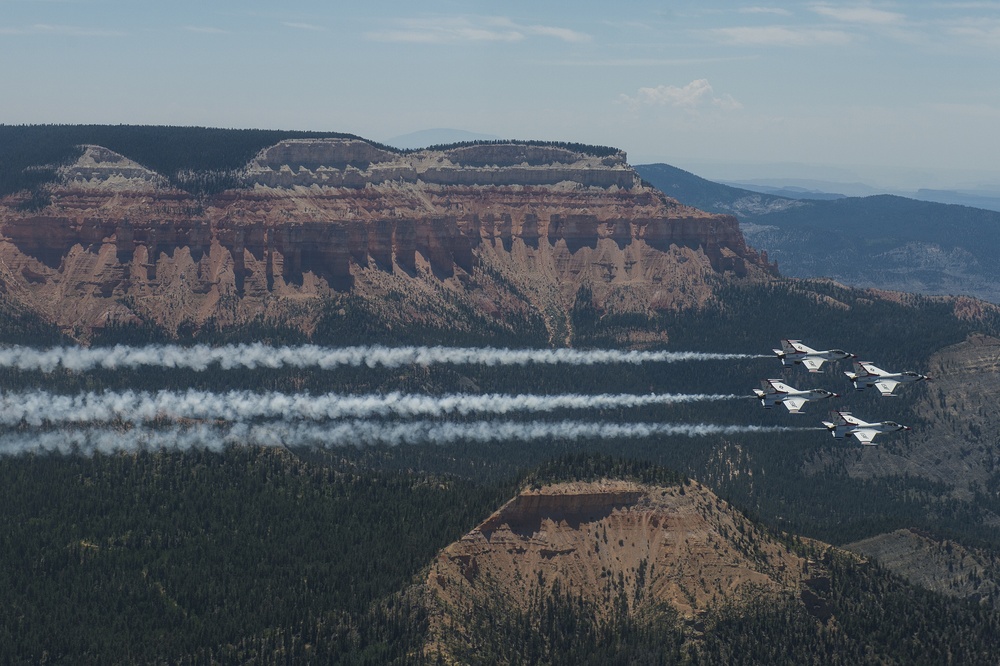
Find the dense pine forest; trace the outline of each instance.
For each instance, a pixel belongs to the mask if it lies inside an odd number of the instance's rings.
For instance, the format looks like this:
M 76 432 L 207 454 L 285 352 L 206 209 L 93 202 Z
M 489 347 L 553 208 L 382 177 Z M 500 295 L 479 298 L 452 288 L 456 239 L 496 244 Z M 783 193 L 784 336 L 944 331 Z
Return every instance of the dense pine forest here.
M 717 436 L 355 447 L 301 450 L 230 447 L 222 451 L 146 451 L 97 455 L 25 454 L 0 458 L 0 482 L 6 496 L 0 573 L 0 640 L 9 663 L 211 662 L 418 663 L 428 621 L 412 586 L 437 551 L 466 532 L 522 487 L 553 480 L 622 477 L 668 485 L 695 478 L 776 534 L 794 534 L 840 544 L 905 527 L 998 552 L 1000 533 L 985 510 L 993 504 L 956 497 L 946 485 L 908 476 L 861 479 L 836 470 L 806 475 L 803 466 L 816 455 L 852 456 L 857 450 L 818 431 Z M 978 331 L 996 333 L 997 322 L 959 320 L 942 301 L 914 297 L 904 304 L 875 299 L 826 282 L 720 286 L 720 304 L 643 321 L 616 320 L 593 308 L 584 289 L 575 307 L 576 347 L 596 347 L 630 326 L 670 330 L 671 348 L 761 354 L 763 358 L 701 364 L 553 367 L 418 366 L 398 368 L 209 370 L 159 369 L 34 372 L 1 369 L 0 381 L 7 391 L 39 388 L 70 394 L 88 390 L 237 389 L 365 394 L 399 390 L 423 393 L 642 393 L 694 392 L 747 394 L 761 377 L 780 371 L 768 350 L 787 329 L 919 371 L 932 352 Z M 752 608 L 750 613 L 721 608 L 695 633 L 667 609 L 648 623 L 620 614 L 607 623 L 565 592 L 537 599 L 531 608 L 480 620 L 483 633 L 497 628 L 493 652 L 465 656 L 472 661 L 526 663 L 948 663 L 989 663 L 998 650 L 996 600 L 969 601 L 947 598 L 911 586 L 875 565 L 816 553 L 834 575 L 828 598 L 838 622 L 836 629 L 794 606 Z M 364 310 L 332 302 L 312 341 L 326 344 L 423 342 L 523 347 L 543 344 L 532 332 L 510 336 L 479 329 L 463 340 L 444 331 L 392 332 Z M 745 399 L 719 406 L 692 404 L 598 411 L 584 418 L 612 422 L 696 422 L 784 425 L 789 419 Z M 182 330 L 182 343 L 264 340 L 280 345 L 310 341 L 272 321 L 238 330 Z M 43 322 L 6 304 L 2 342 L 47 347 L 62 338 Z M 105 331 L 101 344 L 143 344 L 171 339 L 151 325 Z M 891 401 L 892 416 L 915 423 L 916 390 Z M 824 385 L 846 381 L 836 372 L 795 379 Z M 886 409 L 875 397 L 857 396 L 861 407 Z M 906 449 L 905 437 L 883 445 Z M 852 305 L 849 310 L 828 305 L 832 299 Z
M 439 548 L 456 539 L 524 483 L 591 477 L 622 477 L 662 483 L 682 483 L 673 472 L 617 458 L 574 454 L 546 462 L 537 472 L 477 483 L 454 474 L 375 470 L 350 453 L 342 457 L 234 448 L 225 452 L 149 453 L 103 456 L 33 456 L 0 459 L 0 473 L 8 499 L 3 521 L 0 634 L 7 663 L 245 663 L 432 663 L 435 656 L 420 656 L 428 620 L 410 584 Z M 620 611 L 605 621 L 579 600 L 557 589 L 522 609 L 495 608 L 488 616 L 469 618 L 479 650 L 457 656 L 472 663 L 781 663 L 989 663 L 1000 648 L 1000 615 L 978 603 L 940 597 L 907 584 L 873 564 L 831 554 L 814 554 L 831 571 L 832 588 L 823 591 L 837 624 L 824 623 L 795 604 L 717 609 L 695 633 L 667 607 L 651 622 Z M 807 546 L 790 540 L 789 546 L 810 553 Z

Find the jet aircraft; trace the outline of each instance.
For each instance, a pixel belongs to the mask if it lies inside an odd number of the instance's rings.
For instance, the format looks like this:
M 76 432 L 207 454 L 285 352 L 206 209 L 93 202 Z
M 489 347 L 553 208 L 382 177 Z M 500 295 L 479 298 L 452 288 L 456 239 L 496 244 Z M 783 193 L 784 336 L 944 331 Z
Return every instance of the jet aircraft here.
M 823 421 L 822 423 L 835 439 L 842 439 L 848 436 L 853 436 L 864 446 L 875 446 L 872 439 L 879 434 L 904 430 L 909 431 L 910 427 L 901 425 L 892 421 L 886 421 L 875 423 L 869 423 L 851 415 L 849 411 L 836 411 L 832 413 L 833 422 Z
M 837 360 L 856 357 L 854 355 L 842 350 L 836 349 L 820 351 L 815 350 L 803 344 L 799 340 L 781 339 L 781 348 L 773 350 L 785 367 L 791 367 L 797 364 L 802 364 L 811 372 L 819 372 L 823 364 L 829 360 Z
M 777 403 L 781 403 L 793 414 L 801 413 L 801 409 L 807 401 L 819 400 L 834 397 L 840 397 L 839 395 L 822 389 L 804 390 L 798 390 L 776 379 L 768 379 L 761 382 L 762 389 L 753 389 L 755 395 L 760 399 L 761 403 L 768 410 Z
M 854 372 L 844 372 L 854 384 L 855 388 L 860 391 L 869 388 L 877 388 L 883 396 L 890 396 L 898 385 L 902 383 L 908 383 L 931 379 L 927 376 L 910 371 L 897 373 L 885 371 L 868 362 L 857 361 L 853 363 Z

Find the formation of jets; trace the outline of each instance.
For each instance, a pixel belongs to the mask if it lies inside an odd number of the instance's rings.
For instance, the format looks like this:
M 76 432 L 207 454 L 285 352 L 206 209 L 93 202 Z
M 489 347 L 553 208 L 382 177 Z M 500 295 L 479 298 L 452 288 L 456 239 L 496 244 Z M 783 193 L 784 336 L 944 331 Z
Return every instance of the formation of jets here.
M 812 349 L 798 340 L 783 339 L 780 344 L 782 348 L 773 350 L 781 361 L 784 367 L 791 367 L 798 364 L 804 365 L 809 371 L 814 373 L 819 372 L 823 364 L 827 361 L 855 358 L 853 354 L 837 349 L 820 351 Z
M 928 376 L 909 371 L 905 372 L 889 372 L 882 370 L 871 363 L 862 361 L 853 363 L 854 372 L 844 372 L 852 382 L 857 390 L 862 391 L 868 388 L 877 388 L 883 396 L 890 396 L 898 385 L 902 383 L 907 383 L 930 379 Z
M 808 347 L 799 340 L 783 339 L 780 344 L 781 348 L 773 350 L 784 367 L 804 366 L 810 373 L 818 373 L 826 361 L 853 359 L 853 372 L 844 372 L 859 392 L 874 387 L 883 396 L 892 396 L 898 385 L 931 379 L 927 376 L 914 372 L 891 372 L 883 370 L 868 361 L 858 361 L 855 355 L 839 349 L 817 350 Z M 777 379 L 766 379 L 761 382 L 761 388 L 752 390 L 765 408 L 770 409 L 776 404 L 783 404 L 791 414 L 799 414 L 807 402 L 836 397 L 841 395 L 822 389 L 799 390 Z M 852 436 L 864 446 L 873 446 L 876 435 L 911 429 L 892 421 L 870 423 L 854 416 L 849 411 L 835 410 L 831 414 L 832 421 L 822 421 L 823 424 L 836 440 Z
M 836 439 L 843 439 L 848 436 L 854 436 L 862 445 L 874 446 L 873 439 L 878 434 L 904 430 L 908 431 L 912 429 L 892 421 L 884 421 L 876 423 L 870 423 L 853 416 L 850 412 L 844 411 L 833 411 L 836 420 L 832 422 L 826 421 L 821 422 Z
M 783 404 L 790 413 L 799 413 L 805 402 L 840 396 L 835 393 L 821 389 L 803 390 L 798 390 L 776 379 L 767 379 L 762 381 L 762 389 L 754 389 L 754 393 L 758 397 L 765 408 L 769 409 L 778 403 Z

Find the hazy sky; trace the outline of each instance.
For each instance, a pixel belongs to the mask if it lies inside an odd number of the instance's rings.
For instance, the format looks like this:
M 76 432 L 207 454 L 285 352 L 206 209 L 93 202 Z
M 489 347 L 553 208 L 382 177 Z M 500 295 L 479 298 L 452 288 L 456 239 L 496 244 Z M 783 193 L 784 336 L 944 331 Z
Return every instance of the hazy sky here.
M 659 161 L 711 170 L 711 164 L 791 163 L 844 166 L 871 179 L 908 178 L 920 186 L 982 181 L 1000 186 L 1000 2 L 680 2 L 635 0 L 555 2 L 400 1 L 263 3 L 252 0 L 173 0 L 0 0 L 0 123 L 140 123 L 344 131 L 379 140 L 429 128 L 453 128 L 513 138 L 565 140 L 618 146 L 628 151 L 632 163 Z

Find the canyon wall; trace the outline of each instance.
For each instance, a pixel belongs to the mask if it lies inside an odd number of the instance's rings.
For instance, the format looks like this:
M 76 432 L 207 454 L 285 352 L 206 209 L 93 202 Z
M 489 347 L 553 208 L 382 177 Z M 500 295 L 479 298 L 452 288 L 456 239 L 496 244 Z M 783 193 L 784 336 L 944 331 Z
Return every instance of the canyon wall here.
M 6 198 L 0 208 L 0 287 L 75 334 L 140 315 L 172 330 L 182 322 L 238 323 L 259 315 L 278 316 L 337 292 L 378 299 L 389 289 L 445 291 L 501 318 L 519 308 L 567 312 L 582 285 L 589 286 L 599 307 L 654 310 L 697 304 L 706 293 L 677 287 L 704 283 L 707 274 L 764 275 L 775 272 L 765 258 L 746 246 L 735 218 L 708 214 L 683 205 L 642 184 L 621 153 L 596 156 L 558 147 L 515 144 L 467 146 L 441 151 L 395 153 L 355 139 L 286 140 L 261 152 L 243 171 L 244 187 L 201 198 L 169 187 L 165 178 L 107 149 L 90 145 L 76 163 L 60 168 L 58 181 L 47 186 L 48 204 L 31 210 L 26 192 Z M 308 312 L 300 324 L 308 329 Z

